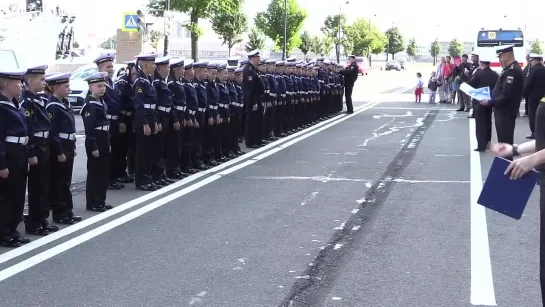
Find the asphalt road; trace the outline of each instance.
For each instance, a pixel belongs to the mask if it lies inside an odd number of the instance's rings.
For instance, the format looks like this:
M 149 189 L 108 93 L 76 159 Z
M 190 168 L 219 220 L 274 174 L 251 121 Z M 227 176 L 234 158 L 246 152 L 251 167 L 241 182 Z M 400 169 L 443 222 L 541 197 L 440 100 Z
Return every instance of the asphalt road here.
M 475 125 L 463 113 L 455 112 L 455 106 L 415 104 L 411 96 L 393 86 L 390 93 L 380 94 L 357 91 L 358 110 L 352 115 L 342 115 L 202 173 L 150 194 L 137 193 L 133 189 L 108 193 L 108 199 L 117 208 L 98 215 L 85 214 L 82 194 L 74 195 L 78 212 L 88 217 L 83 222 L 14 250 L 0 250 L 0 300 L 3 306 L 177 307 L 182 306 L 245 307 L 276 306 L 370 306 L 393 307 L 428 306 L 490 306 L 523 307 L 540 305 L 538 266 L 538 192 L 534 193 L 522 219 L 518 222 L 474 204 L 493 157 L 489 152 L 481 154 L 471 151 L 476 142 L 470 137 Z M 528 130 L 527 118 L 517 120 L 517 139 L 522 141 Z M 367 95 L 374 98 L 365 103 Z

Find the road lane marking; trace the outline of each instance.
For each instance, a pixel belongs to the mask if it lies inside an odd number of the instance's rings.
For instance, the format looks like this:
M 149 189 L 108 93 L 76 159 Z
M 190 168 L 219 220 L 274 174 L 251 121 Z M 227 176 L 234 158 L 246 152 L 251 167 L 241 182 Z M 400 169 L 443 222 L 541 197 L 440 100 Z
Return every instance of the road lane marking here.
M 126 214 L 103 225 L 92 229 L 85 233 L 53 247 L 0 271 L 0 282 L 16 274 L 34 266 L 67 250 L 148 212 L 214 181 L 222 177 L 219 173 L 206 178 L 183 189 L 167 196 L 159 199 L 136 210 Z M 187 178 L 171 185 L 128 202 L 113 209 L 90 218 L 14 250 L 0 255 L 0 264 L 29 252 L 37 248 L 89 226 L 146 201 L 173 190 L 181 186 L 205 175 L 222 170 L 228 166 L 237 163 L 233 161 L 246 156 L 246 158 L 254 156 L 269 149 L 274 149 L 283 145 L 283 142 L 276 141 L 264 147 L 255 150 L 240 157 L 206 171 L 196 174 L 195 179 Z M 311 132 L 318 130 L 322 131 L 355 116 L 380 103 L 381 102 L 372 102 L 356 109 L 353 114 L 335 117 L 331 120 L 324 121 L 322 125 L 318 124 L 314 128 L 310 128 L 302 131 Z M 308 138 L 316 133 L 297 133 L 292 135 L 291 145 Z M 242 168 L 238 164 L 220 173 L 225 174 L 230 174 L 229 170 L 233 169 L 237 170 Z M 244 162 L 244 167 L 259 161 L 255 158 Z M 298 142 L 293 142 L 296 138 Z M 287 137 L 283 140 L 291 138 Z M 273 150 L 273 153 L 278 152 Z
M 345 113 L 317 124 L 311 127 L 278 140 L 260 148 L 254 150 L 234 159 L 221 164 L 208 170 L 200 172 L 163 188 L 136 198 L 129 201 L 103 213 L 93 216 L 78 223 L 65 228 L 13 250 L 4 253 L 0 255 L 0 264 L 4 263 L 66 236 L 97 223 L 145 202 L 155 198 L 210 174 L 215 173 L 247 159 L 269 150 L 274 150 L 278 145 L 296 138 L 302 135 L 343 118 L 348 116 Z M 359 107 L 355 108 L 356 112 L 360 110 L 367 110 L 368 106 L 375 105 L 371 101 Z
M 491 264 L 486 216 L 485 208 L 477 203 L 480 194 L 483 186 L 482 177 L 480 154 L 472 149 L 478 148 L 477 141 L 475 135 L 476 128 L 474 120 L 469 120 L 470 151 L 470 216 L 471 222 L 470 226 L 471 232 L 470 243 L 471 255 L 471 288 L 470 301 L 472 305 L 496 306 L 496 302 Z

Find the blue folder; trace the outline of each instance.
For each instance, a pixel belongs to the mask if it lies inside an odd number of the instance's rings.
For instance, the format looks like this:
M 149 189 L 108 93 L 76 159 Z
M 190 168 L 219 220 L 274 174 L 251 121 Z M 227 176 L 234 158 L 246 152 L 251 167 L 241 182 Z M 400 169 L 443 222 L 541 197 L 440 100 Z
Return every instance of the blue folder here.
M 483 206 L 513 218 L 520 219 L 532 192 L 537 182 L 539 174 L 537 171 L 533 170 L 524 175 L 523 177 L 517 180 L 511 180 L 508 173 L 506 176 L 504 173 L 511 161 L 496 156 L 493 162 L 477 203 Z

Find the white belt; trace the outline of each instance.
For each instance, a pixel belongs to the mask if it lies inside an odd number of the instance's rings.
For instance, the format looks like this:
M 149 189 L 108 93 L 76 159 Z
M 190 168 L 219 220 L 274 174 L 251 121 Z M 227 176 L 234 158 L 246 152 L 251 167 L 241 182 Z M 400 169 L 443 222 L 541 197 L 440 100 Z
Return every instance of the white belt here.
M 272 108 L 272 103 L 271 102 L 267 102 L 266 105 L 266 107 L 270 108 L 271 106 Z
M 25 145 L 29 142 L 28 141 L 29 138 L 25 136 L 25 137 L 7 136 L 5 139 L 6 142 L 20 144 Z
M 158 106 L 157 109 L 164 112 L 168 112 L 166 113 L 170 112 L 171 108 L 171 107 Z
M 130 111 L 121 111 L 121 114 L 128 116 L 131 116 L 132 114 L 132 112 Z
M 230 104 L 237 107 L 241 107 L 245 106 L 241 103 L 234 102 Z
M 32 136 L 36 137 L 43 138 L 48 138 L 49 134 L 49 131 L 44 131 L 42 132 L 33 133 L 35 134 Z
M 220 102 L 219 107 L 224 108 L 228 108 L 229 106 L 229 104 L 221 104 Z
M 186 109 L 186 107 L 184 106 L 176 106 L 175 108 L 180 111 L 185 111 Z
M 59 133 L 59 138 L 68 140 L 73 141 L 77 140 L 76 139 L 76 135 L 73 133 L 70 134 L 66 133 Z
M 218 106 L 214 105 L 209 105 L 208 108 L 213 110 L 217 110 L 218 108 Z
M 269 94 L 273 97 L 274 97 L 278 96 L 274 93 L 271 93 Z
M 205 112 L 206 110 L 206 108 L 198 108 L 198 112 Z
M 104 125 L 106 126 L 101 126 L 93 128 L 96 130 L 109 131 L 109 125 Z
M 271 91 L 269 90 L 265 90 L 265 93 L 269 93 Z
M 193 110 L 189 110 L 189 114 L 191 115 L 195 115 L 196 113 L 197 112 Z
M 118 120 L 118 116 L 116 115 L 106 115 L 106 118 L 110 120 L 114 120 L 114 121 Z
M 156 105 L 154 104 L 145 104 L 142 106 L 146 109 L 155 109 L 156 107 Z
M 281 97 L 286 97 L 286 94 L 281 94 Z

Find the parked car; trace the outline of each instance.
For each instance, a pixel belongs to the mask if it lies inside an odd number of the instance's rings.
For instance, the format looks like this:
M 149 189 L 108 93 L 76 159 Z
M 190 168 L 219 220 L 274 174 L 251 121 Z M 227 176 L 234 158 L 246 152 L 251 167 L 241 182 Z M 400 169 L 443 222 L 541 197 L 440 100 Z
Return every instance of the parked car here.
M 401 69 L 404 70 L 405 70 L 407 65 L 406 66 L 406 61 L 402 60 L 400 60 L 399 63 Z
M 72 106 L 75 111 L 80 110 L 88 93 L 88 85 L 86 81 L 84 81 L 87 77 L 99 71 L 96 64 L 89 64 L 78 68 L 72 72 L 70 80 L 70 85 L 71 91 L 69 95 L 68 99 Z M 126 69 L 126 65 L 122 64 L 114 64 L 114 74 L 113 79 L 114 81 L 125 73 Z
M 391 70 L 395 70 L 400 71 L 401 69 L 401 68 L 398 62 L 394 60 L 387 62 L 386 65 L 385 70 L 387 71 Z
M 367 75 L 370 69 L 370 67 L 368 59 L 363 57 L 356 57 L 356 62 L 358 66 L 358 73 L 361 75 Z

